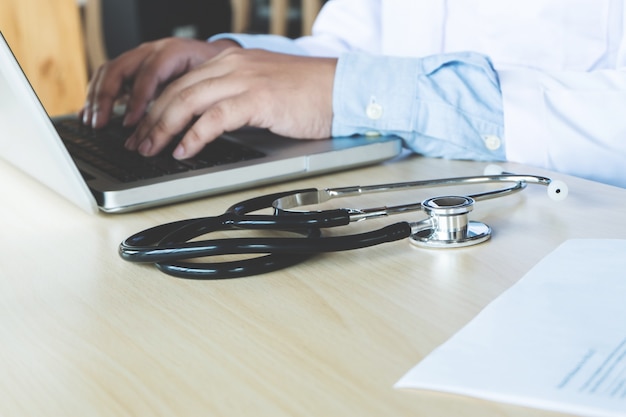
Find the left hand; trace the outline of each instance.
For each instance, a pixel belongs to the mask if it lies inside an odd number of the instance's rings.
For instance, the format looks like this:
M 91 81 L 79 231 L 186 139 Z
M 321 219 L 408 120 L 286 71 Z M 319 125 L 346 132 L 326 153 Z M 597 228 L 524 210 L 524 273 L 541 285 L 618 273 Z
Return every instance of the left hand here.
M 224 132 L 247 126 L 266 128 L 280 135 L 296 138 L 316 139 L 329 137 L 331 133 L 332 115 L 332 92 L 337 59 L 330 58 L 313 58 L 280 54 L 259 50 L 229 49 L 170 84 L 157 99 L 126 143 L 127 149 L 138 150 L 143 156 L 152 156 L 158 153 L 171 141 L 173 137 L 191 124 L 173 154 L 176 159 L 190 158 L 197 153 L 207 144 Z

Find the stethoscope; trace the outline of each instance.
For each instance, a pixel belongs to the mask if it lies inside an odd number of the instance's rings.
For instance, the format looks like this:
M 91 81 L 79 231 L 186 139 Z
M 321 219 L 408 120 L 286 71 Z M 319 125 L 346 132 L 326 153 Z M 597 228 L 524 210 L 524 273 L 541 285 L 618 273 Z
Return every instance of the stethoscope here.
M 479 176 L 450 178 L 363 186 L 356 186 L 328 189 L 303 189 L 264 195 L 234 204 L 221 215 L 176 221 L 147 229 L 129 237 L 120 244 L 119 251 L 121 257 L 129 262 L 154 263 L 159 270 L 176 277 L 195 279 L 226 279 L 261 274 L 295 265 L 319 253 L 353 250 L 408 238 L 413 245 L 429 248 L 449 248 L 470 246 L 484 242 L 491 237 L 491 228 L 484 223 L 469 220 L 468 215 L 473 209 L 475 202 L 512 194 L 522 190 L 529 184 L 546 185 L 549 198 L 557 201 L 565 199 L 569 191 L 563 182 L 540 176 L 501 173 Z M 345 208 L 315 211 L 297 210 L 303 206 L 318 205 L 337 198 L 429 187 L 490 183 L 509 183 L 507 187 L 466 195 L 448 195 L 433 197 L 418 203 L 362 209 Z M 375 218 L 423 210 L 427 218 L 414 222 L 402 221 L 373 231 L 341 236 L 322 236 L 321 230 Z M 268 230 L 280 232 L 280 236 L 266 237 L 244 237 L 202 240 L 192 240 L 206 234 L 226 230 Z M 194 262 L 193 259 L 226 255 L 255 255 L 264 255 L 240 260 L 211 262 L 204 260 Z M 273 209 L 273 214 L 250 214 L 263 209 Z M 295 236 L 282 236 L 287 233 Z

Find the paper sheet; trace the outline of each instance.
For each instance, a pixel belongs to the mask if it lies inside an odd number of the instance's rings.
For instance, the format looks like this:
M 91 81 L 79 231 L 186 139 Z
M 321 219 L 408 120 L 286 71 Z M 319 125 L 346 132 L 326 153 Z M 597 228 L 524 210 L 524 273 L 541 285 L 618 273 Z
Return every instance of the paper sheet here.
M 413 388 L 443 391 L 514 404 L 586 416 L 626 416 L 626 240 L 575 239 L 564 243 L 539 263 L 517 283 L 490 304 L 473 320 L 448 341 L 434 351 L 397 382 L 395 388 Z

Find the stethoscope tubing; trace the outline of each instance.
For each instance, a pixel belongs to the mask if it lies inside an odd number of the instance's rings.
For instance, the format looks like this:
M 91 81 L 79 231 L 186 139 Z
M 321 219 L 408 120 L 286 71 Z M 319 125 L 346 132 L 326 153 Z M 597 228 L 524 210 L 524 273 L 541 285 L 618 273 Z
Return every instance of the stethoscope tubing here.
M 475 177 L 462 177 L 361 187 L 349 187 L 323 190 L 313 189 L 294 190 L 256 197 L 235 204 L 219 216 L 182 220 L 150 228 L 129 237 L 120 244 L 119 253 L 122 258 L 131 262 L 155 264 L 159 270 L 174 276 L 193 279 L 214 279 L 233 278 L 264 273 L 294 265 L 320 253 L 353 250 L 404 239 L 412 235 L 424 222 L 412 223 L 400 222 L 371 231 L 349 235 L 335 236 L 322 236 L 321 229 L 345 225 L 369 218 L 420 210 L 420 205 L 415 203 L 400 206 L 369 209 L 337 209 L 317 211 L 299 211 L 291 209 L 304 203 L 317 204 L 332 198 L 431 186 L 474 184 L 494 182 L 511 182 L 511 186 L 467 196 L 479 200 L 484 200 L 516 192 L 524 188 L 527 182 L 548 185 L 551 180 L 544 177 L 506 174 Z M 193 239 L 214 232 L 239 229 L 244 230 L 265 230 L 293 233 L 298 237 L 244 237 L 193 241 Z M 266 254 L 262 256 L 242 260 L 222 262 L 189 262 L 190 259 L 241 254 Z M 263 215 L 250 213 L 265 209 L 273 209 L 275 214 Z
M 276 253 L 277 254 L 307 254 L 344 251 L 358 249 L 398 240 L 409 237 L 413 229 L 409 222 L 400 222 L 372 231 L 348 235 L 323 237 L 317 234 L 313 236 L 309 235 L 305 238 L 299 237 L 249 237 L 217 239 L 180 243 L 161 244 L 157 247 L 148 246 L 140 247 L 127 246 L 122 255 L 125 259 L 135 262 L 152 263 L 176 261 L 182 259 L 227 255 Z
M 412 226 L 407 222 L 399 222 L 374 231 L 344 236 L 323 237 L 318 236 L 303 238 L 253 238 L 221 239 L 212 241 L 210 247 L 201 241 L 199 246 L 185 250 L 186 243 L 169 248 L 174 252 L 165 253 L 154 253 L 151 260 L 161 271 L 173 276 L 190 279 L 220 279 L 233 278 L 259 274 L 281 269 L 300 263 L 309 258 L 322 253 L 345 251 L 364 248 L 408 238 L 412 232 Z M 183 259 L 232 254 L 261 254 L 270 253 L 266 256 L 238 261 L 202 263 L 179 261 Z M 175 255 L 178 250 L 179 256 Z M 170 254 L 174 255 L 169 259 Z
M 244 253 L 243 248 L 251 253 L 263 253 L 258 248 L 265 246 L 274 245 L 278 246 L 278 243 L 271 244 L 253 243 L 285 240 L 292 243 L 303 239 L 286 237 L 278 238 L 233 238 L 206 240 L 187 242 L 192 239 L 213 232 L 228 230 L 277 230 L 298 232 L 302 235 L 311 235 L 310 230 L 315 229 L 347 225 L 350 221 L 349 213 L 345 210 L 334 210 L 333 213 L 312 213 L 303 217 L 286 215 L 281 217 L 293 217 L 276 222 L 278 216 L 270 215 L 251 215 L 241 216 L 230 212 L 219 216 L 186 220 L 158 226 L 138 233 L 124 240 L 120 245 L 119 253 L 123 259 L 134 262 L 158 262 L 191 257 Z M 240 247 L 233 242 L 241 242 Z
M 126 261 L 138 263 L 153 263 L 160 270 L 172 276 L 190 279 L 217 279 L 234 278 L 281 269 L 300 263 L 311 257 L 312 253 L 287 255 L 271 253 L 264 256 L 232 262 L 185 262 L 190 258 L 187 254 L 180 256 L 186 249 L 179 247 L 188 244 L 188 240 L 212 232 L 233 229 L 272 229 L 275 220 L 273 215 L 259 215 L 251 216 L 247 213 L 271 207 L 271 202 L 291 192 L 281 192 L 253 198 L 240 202 L 230 207 L 221 216 L 183 220 L 157 226 L 144 230 L 125 239 L 119 246 L 119 255 Z M 320 228 L 310 225 L 311 221 L 297 223 L 295 217 L 289 220 L 289 231 L 300 234 L 304 238 L 312 238 L 320 235 Z M 345 222 L 345 215 L 338 220 L 332 215 L 330 221 Z M 309 218 L 321 217 L 317 213 Z M 201 242 L 206 245 L 207 241 Z

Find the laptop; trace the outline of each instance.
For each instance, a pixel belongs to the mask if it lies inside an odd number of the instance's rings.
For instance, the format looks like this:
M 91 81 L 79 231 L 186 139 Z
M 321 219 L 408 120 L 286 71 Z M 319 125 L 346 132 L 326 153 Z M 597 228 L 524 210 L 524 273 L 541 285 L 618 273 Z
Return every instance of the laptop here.
M 393 136 L 331 138 L 324 140 L 296 140 L 278 136 L 266 130 L 247 128 L 225 134 L 206 146 L 198 156 L 184 161 L 178 161 L 171 157 L 171 149 L 167 149 L 156 157 L 146 158 L 124 149 L 123 142 L 132 133 L 116 123 L 102 130 L 93 130 L 79 124 L 76 114 L 50 119 L 20 67 L 4 37 L 0 34 L 0 157 L 36 179 L 88 212 L 123 213 L 286 180 L 377 163 L 395 156 L 401 152 L 401 139 Z

